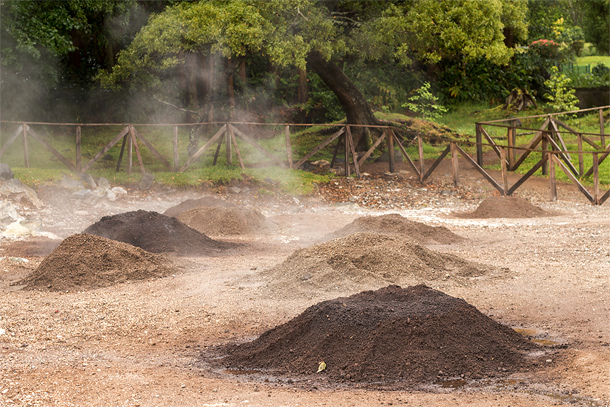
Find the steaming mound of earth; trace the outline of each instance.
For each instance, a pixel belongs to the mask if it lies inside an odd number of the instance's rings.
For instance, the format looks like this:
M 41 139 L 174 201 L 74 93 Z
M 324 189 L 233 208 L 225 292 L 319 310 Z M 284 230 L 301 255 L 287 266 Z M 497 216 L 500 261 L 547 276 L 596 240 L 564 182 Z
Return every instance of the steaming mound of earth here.
M 257 211 L 252 209 L 235 207 L 214 207 L 210 206 L 190 209 L 181 213 L 176 216 L 177 219 L 190 227 L 204 234 L 216 236 L 252 234 L 262 232 L 269 229 L 271 224 L 264 215 Z
M 398 214 L 389 214 L 380 216 L 367 216 L 358 218 L 351 223 L 331 234 L 330 237 L 335 238 L 343 237 L 353 233 L 362 232 L 369 232 L 402 235 L 417 243 L 435 243 L 448 244 L 461 241 L 463 238 L 455 234 L 445 227 L 437 227 L 429 226 L 423 223 L 412 221 Z
M 277 294 L 292 293 L 296 290 L 309 291 L 322 291 L 357 288 L 367 284 L 379 287 L 389 284 L 406 284 L 421 283 L 433 280 L 457 279 L 461 281 L 473 277 L 477 277 L 497 272 L 496 268 L 470 262 L 453 255 L 436 252 L 423 247 L 399 235 L 390 235 L 371 233 L 356 233 L 346 237 L 333 240 L 296 251 L 282 263 L 262 273 L 263 278 L 269 280 L 268 287 Z
M 161 255 L 150 253 L 134 246 L 90 234 L 83 233 L 69 236 L 41 262 L 37 269 L 24 279 L 16 284 L 25 284 L 25 289 L 39 289 L 55 291 L 77 291 L 105 287 L 128 281 L 156 278 L 169 275 L 177 271 L 168 259 Z
M 176 217 L 181 213 L 188 210 L 201 207 L 236 207 L 236 205 L 232 203 L 216 198 L 208 196 L 197 199 L 188 199 L 175 206 L 168 209 L 162 214 L 172 217 Z
M 102 217 L 100 221 L 88 227 L 84 232 L 126 243 L 136 246 L 153 253 L 169 252 L 189 256 L 200 256 L 217 254 L 231 245 L 216 241 L 198 231 L 187 226 L 175 218 L 150 211 L 139 210 L 111 216 Z
M 268 373 L 282 375 L 310 375 L 333 382 L 349 382 L 387 384 L 398 382 L 402 385 L 422 384 L 463 377 L 467 379 L 504 376 L 532 366 L 532 357 L 527 354 L 541 349 L 510 328 L 495 322 L 464 301 L 422 285 L 406 288 L 393 285 L 374 291 L 366 291 L 350 296 L 322 302 L 308 308 L 297 317 L 264 333 L 254 341 L 224 348 L 225 358 L 220 362 L 232 369 L 264 370 Z M 321 361 L 326 363 L 325 371 L 317 373 Z
M 528 201 L 522 198 L 516 197 L 501 197 L 489 197 L 482 201 L 474 212 L 457 214 L 455 215 L 460 218 L 469 219 L 500 218 L 527 218 L 551 216 L 557 215 L 553 212 L 546 211 L 533 205 Z

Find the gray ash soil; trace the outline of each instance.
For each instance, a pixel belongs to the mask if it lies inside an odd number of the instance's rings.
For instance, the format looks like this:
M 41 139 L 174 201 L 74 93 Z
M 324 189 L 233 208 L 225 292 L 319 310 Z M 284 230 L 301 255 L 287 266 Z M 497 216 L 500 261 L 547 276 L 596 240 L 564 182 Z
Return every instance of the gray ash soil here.
M 237 205 L 231 202 L 217 198 L 206 196 L 201 198 L 195 199 L 188 199 L 178 204 L 167 209 L 163 214 L 172 217 L 176 217 L 183 212 L 187 211 L 191 209 L 202 207 L 223 207 L 227 208 L 236 207 Z
M 366 232 L 392 234 L 398 234 L 410 239 L 414 242 L 422 244 L 429 243 L 436 243 L 445 244 L 456 243 L 464 239 L 443 226 L 437 227 L 427 225 L 423 223 L 410 220 L 398 214 L 394 213 L 377 216 L 368 216 L 357 218 L 351 223 L 329 235 L 329 238 L 341 238 L 353 233 L 362 232 Z
M 153 253 L 173 253 L 186 256 L 203 256 L 220 254 L 224 250 L 235 246 L 234 245 L 214 240 L 196 230 L 191 228 L 174 218 L 151 211 L 138 210 L 111 216 L 102 217 L 99 221 L 85 229 L 84 233 L 92 234 L 133 245 Z
M 225 236 L 251 234 L 263 233 L 273 229 L 274 224 L 266 219 L 266 217 L 256 210 L 247 208 L 233 207 L 206 206 L 202 207 L 193 208 L 176 215 L 176 218 L 188 226 L 206 235 L 217 236 Z
M 506 275 L 507 270 L 467 261 L 457 256 L 433 251 L 414 243 L 407 238 L 397 235 L 388 235 L 376 233 L 355 233 L 345 237 L 297 250 L 283 262 L 261 273 L 262 277 L 266 280 L 268 289 L 273 293 L 280 296 L 292 295 L 296 292 L 310 293 L 321 291 L 339 291 L 343 289 L 355 291 L 368 284 L 379 287 L 391 284 L 399 284 L 406 285 L 450 279 L 466 283 L 469 279 L 489 275 Z
M 106 287 L 125 282 L 163 277 L 178 272 L 168 259 L 161 255 L 149 253 L 139 248 L 123 243 L 97 236 L 83 233 L 74 235 L 67 238 L 41 262 L 38 268 L 15 285 L 25 285 L 25 290 L 78 291 Z
M 221 350 L 225 355 L 220 364 L 231 369 L 255 370 L 274 375 L 307 375 L 313 379 L 335 383 L 370 383 L 405 386 L 434 383 L 457 378 L 475 379 L 503 377 L 515 372 L 534 368 L 538 362 L 531 352 L 542 350 L 539 346 L 529 341 L 509 327 L 499 324 L 464 301 L 422 285 L 405 288 L 393 285 L 374 291 L 365 291 L 354 295 L 321 302 L 310 307 L 297 317 L 264 333 L 252 342 L 227 346 Z M 325 370 L 317 372 L 322 361 L 326 364 Z

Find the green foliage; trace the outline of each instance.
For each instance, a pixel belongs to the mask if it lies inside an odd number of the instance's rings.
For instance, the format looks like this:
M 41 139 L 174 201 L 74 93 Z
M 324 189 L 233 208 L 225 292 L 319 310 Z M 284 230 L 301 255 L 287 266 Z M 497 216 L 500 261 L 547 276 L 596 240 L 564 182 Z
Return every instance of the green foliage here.
M 414 95 L 408 98 L 409 102 L 403 105 L 403 106 L 416 113 L 424 120 L 431 120 L 436 119 L 442 115 L 440 114 L 447 112 L 446 108 L 438 103 L 438 98 L 430 90 L 430 82 L 426 82 L 418 89 L 414 90 Z
M 581 2 L 584 15 L 583 27 L 586 41 L 590 42 L 594 44 L 599 54 L 606 55 L 610 55 L 610 0 L 589 0 Z
M 596 87 L 605 86 L 610 86 L 610 68 L 603 63 L 599 63 L 592 68 L 590 73 L 582 73 L 572 70 L 565 73 L 567 77 L 571 80 L 571 85 L 576 88 Z
M 521 1 L 479 0 L 443 2 L 432 0 L 417 0 L 389 5 L 381 18 L 365 23 L 361 32 L 370 41 L 370 57 L 377 59 L 391 50 L 394 58 L 409 66 L 415 59 L 430 64 L 438 63 L 444 58 L 454 58 L 460 55 L 467 59 L 485 58 L 500 64 L 507 63 L 514 51 L 504 45 L 503 29 L 511 29 L 517 39 L 524 38 L 526 30 L 525 25 L 525 3 Z M 509 15 L 513 18 L 504 18 Z
M 571 80 L 566 75 L 559 73 L 558 67 L 551 67 L 551 78 L 544 83 L 550 89 L 550 93 L 545 94 L 545 96 L 550 102 L 549 104 L 553 111 L 559 112 L 577 110 L 578 108 L 578 100 L 575 95 L 575 90 L 571 86 Z

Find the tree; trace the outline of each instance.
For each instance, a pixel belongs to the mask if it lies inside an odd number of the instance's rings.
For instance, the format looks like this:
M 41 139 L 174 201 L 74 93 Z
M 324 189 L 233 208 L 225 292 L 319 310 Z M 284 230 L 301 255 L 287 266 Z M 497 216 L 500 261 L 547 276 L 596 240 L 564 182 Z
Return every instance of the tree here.
M 583 27 L 586 40 L 594 44 L 598 52 L 606 55 L 610 54 L 610 0 L 581 0 L 582 8 L 584 11 L 584 16 Z
M 431 65 L 444 58 L 462 55 L 473 58 L 484 57 L 500 63 L 506 62 L 513 52 L 504 44 L 506 28 L 510 29 L 514 38 L 524 37 L 524 0 L 465 0 L 446 2 L 423 0 L 387 2 L 379 1 L 362 2 L 352 1 L 329 2 L 308 0 L 262 1 L 249 0 L 240 2 L 206 1 L 179 4 L 152 18 L 127 49 L 119 55 L 117 64 L 111 72 L 103 72 L 99 77 L 106 86 L 129 81 L 159 86 L 158 73 L 185 63 L 184 54 L 197 53 L 209 56 L 219 54 L 228 59 L 235 60 L 254 54 L 264 55 L 274 65 L 304 68 L 307 63 L 337 96 L 345 111 L 349 123 L 374 125 L 377 121 L 368 103 L 359 90 L 340 68 L 340 64 L 352 58 L 394 58 L 408 66 L 417 61 Z
M 131 0 L 120 2 L 97 0 L 88 1 L 72 0 L 68 1 L 0 1 L 0 34 L 2 38 L 0 53 L 2 60 L 3 79 L 0 90 L 4 94 L 19 94 L 19 98 L 3 98 L 2 108 L 4 114 L 17 115 L 23 119 L 26 113 L 40 120 L 48 110 L 57 113 L 58 102 L 52 103 L 52 99 L 62 99 L 71 111 L 82 106 L 94 84 L 92 78 L 101 67 L 111 67 L 114 63 L 114 56 L 122 46 L 127 44 L 145 20 L 150 4 Z M 156 7 L 167 2 L 156 2 Z

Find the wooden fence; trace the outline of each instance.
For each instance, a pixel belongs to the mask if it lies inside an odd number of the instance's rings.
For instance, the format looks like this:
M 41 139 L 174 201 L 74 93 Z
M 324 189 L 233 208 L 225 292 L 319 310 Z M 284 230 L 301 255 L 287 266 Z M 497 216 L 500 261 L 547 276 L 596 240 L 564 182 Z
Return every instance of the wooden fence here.
M 610 106 L 553 114 L 480 122 L 476 124 L 477 165 L 482 167 L 484 163 L 483 147 L 488 146 L 500 160 L 504 184 L 502 188 L 495 187 L 505 195 L 510 195 L 531 176 L 540 169 L 542 174 L 549 176 L 551 200 L 557 200 L 556 166 L 574 183 L 587 199 L 594 204 L 603 204 L 610 196 L 610 190 L 602 194 L 600 190 L 600 181 L 599 166 L 610 154 L 610 144 L 606 144 L 607 134 L 605 134 L 606 120 L 604 114 L 608 112 Z M 597 111 L 599 119 L 599 132 L 584 132 L 575 129 L 558 119 L 562 116 L 587 113 Z M 540 156 L 530 169 L 510 188 L 506 182 L 506 173 L 517 171 L 533 153 Z M 533 119 L 544 119 L 540 128 L 527 128 L 520 125 L 521 122 Z M 491 137 L 489 128 L 504 129 L 506 135 L 499 137 Z M 531 136 L 524 145 L 519 146 L 516 139 L 520 136 Z M 592 178 L 593 186 L 591 191 L 583 185 L 582 180 Z M 592 164 L 585 169 L 585 161 Z M 590 155 L 590 160 L 584 158 Z
M 435 143 L 445 147 L 438 157 L 427 166 L 424 157 L 424 144 L 434 138 L 421 135 L 408 139 L 401 135 L 401 129 L 391 126 L 362 126 L 346 124 L 318 125 L 332 130 L 332 134 L 301 157 L 293 158 L 290 130 L 295 127 L 312 126 L 299 124 L 214 123 L 157 125 L 143 124 L 60 124 L 74 130 L 75 156 L 73 161 L 54 148 L 48 139 L 40 135 L 33 127 L 59 124 L 51 123 L 0 122 L 5 126 L 14 126 L 9 137 L 0 148 L 0 161 L 9 146 L 22 136 L 25 167 L 30 167 L 29 148 L 29 138 L 34 139 L 50 152 L 71 171 L 77 173 L 85 173 L 115 145 L 123 140 L 115 170 L 119 171 L 125 156 L 127 173 L 132 173 L 134 150 L 140 171 L 146 172 L 140 148 L 145 148 L 169 171 L 184 172 L 216 144 L 213 165 L 217 163 L 223 143 L 226 161 L 231 166 L 235 155 L 241 168 L 246 168 L 238 140 L 251 146 L 265 157 L 266 162 L 296 170 L 323 149 L 333 148 L 332 168 L 342 151 L 345 177 L 353 174 L 360 178 L 362 165 L 382 144 L 391 153 L 397 148 L 403 155 L 407 168 L 413 172 L 421 183 L 425 183 L 445 158 L 450 155 L 454 184 L 459 185 L 459 157 L 479 172 L 481 176 L 503 195 L 510 196 L 529 178 L 539 170 L 549 176 L 551 200 L 557 199 L 556 166 L 560 168 L 592 204 L 603 204 L 610 195 L 610 191 L 600 192 L 599 166 L 610 154 L 610 144 L 606 145 L 606 136 L 604 132 L 604 113 L 610 106 L 568 113 L 579 114 L 596 109 L 599 113 L 600 133 L 579 132 L 557 119 L 562 114 L 535 116 L 525 118 L 480 122 L 476 124 L 476 142 L 461 140 L 433 139 Z M 122 129 L 92 157 L 84 163 L 81 153 L 82 129 L 86 126 L 118 126 Z M 179 127 L 184 126 L 192 127 L 202 125 L 218 129 L 200 148 L 181 163 L 178 139 Z M 247 130 L 239 130 L 238 125 L 250 128 L 262 126 L 283 127 L 285 152 L 280 158 L 277 153 L 264 148 L 254 136 L 246 134 Z M 155 126 L 171 129 L 172 156 L 168 158 L 159 152 L 148 139 L 136 129 L 144 126 Z M 353 130 L 359 127 L 367 127 L 378 135 L 368 151 L 358 153 L 355 149 Z M 498 182 L 484 167 L 484 149 L 494 152 L 500 160 L 502 179 Z M 508 172 L 516 171 L 532 153 L 540 155 L 540 159 L 512 186 L 508 184 Z M 542 119 L 544 124 L 538 128 L 530 129 L 518 126 L 519 120 Z M 395 173 L 395 154 L 388 154 L 388 170 Z M 593 187 L 591 191 L 582 184 L 582 179 L 593 177 Z M 493 137 L 491 128 L 506 130 L 505 136 Z M 517 146 L 517 136 L 531 136 L 523 146 Z M 411 158 L 406 150 L 411 145 L 416 146 L 416 159 Z M 568 133 L 577 144 L 570 150 L 566 142 Z M 586 155 L 591 155 L 591 167 L 584 168 Z M 467 153 L 469 149 L 477 150 L 474 158 Z M 583 144 L 589 145 L 594 150 L 584 150 Z M 577 158 L 577 164 L 572 164 L 574 154 Z

